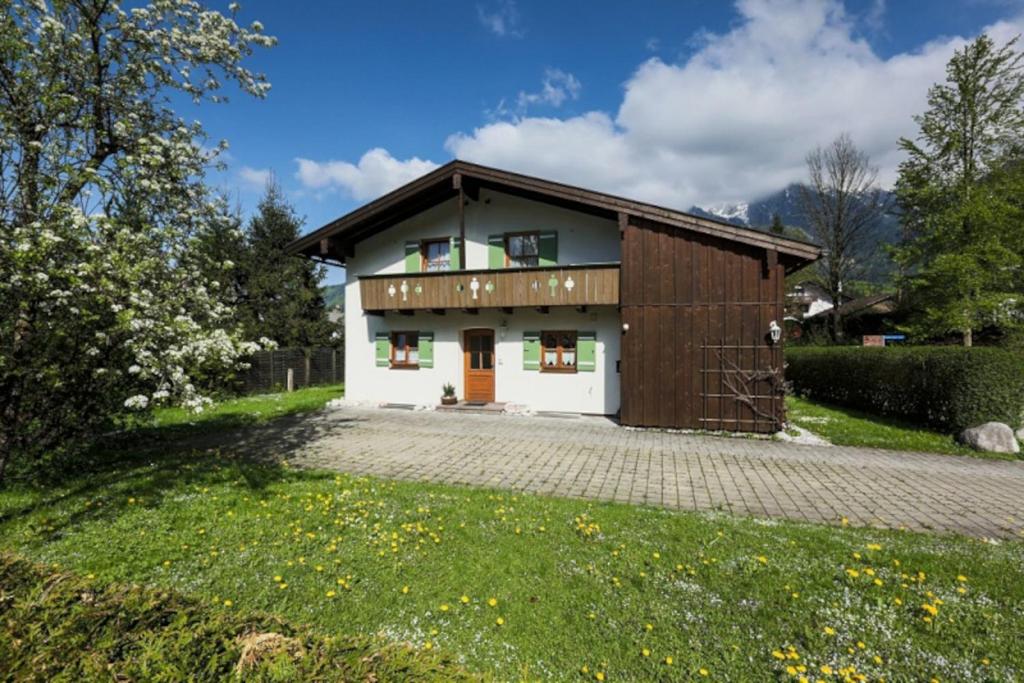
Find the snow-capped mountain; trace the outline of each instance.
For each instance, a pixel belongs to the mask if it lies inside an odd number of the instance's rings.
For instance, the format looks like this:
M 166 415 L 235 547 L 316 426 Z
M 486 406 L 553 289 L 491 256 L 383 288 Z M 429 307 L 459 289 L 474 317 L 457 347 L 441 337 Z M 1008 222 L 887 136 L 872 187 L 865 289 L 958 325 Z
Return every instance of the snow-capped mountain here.
M 694 207 L 699 209 L 704 213 L 726 221 L 745 225 L 749 225 L 750 221 L 749 212 L 750 205 L 746 202 L 741 202 L 736 204 L 725 204 L 703 207 Z
M 804 232 L 804 238 L 814 242 L 814 237 L 808 229 L 801 204 L 799 186 L 794 184 L 776 192 L 749 202 L 692 207 L 689 212 L 696 215 L 725 221 L 736 225 L 758 229 L 767 230 L 771 224 L 774 215 L 778 215 L 783 224 L 788 228 L 798 228 Z M 884 249 L 880 248 L 875 251 L 866 278 L 876 281 L 885 280 L 894 266 Z M 876 234 L 879 247 L 897 242 L 899 238 L 899 221 L 895 215 L 887 215 L 881 221 Z

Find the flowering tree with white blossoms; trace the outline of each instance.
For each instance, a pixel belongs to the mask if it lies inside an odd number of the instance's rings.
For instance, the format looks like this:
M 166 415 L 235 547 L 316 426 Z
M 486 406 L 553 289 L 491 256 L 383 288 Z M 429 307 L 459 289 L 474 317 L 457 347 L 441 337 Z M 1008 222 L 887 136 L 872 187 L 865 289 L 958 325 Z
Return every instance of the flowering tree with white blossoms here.
M 170 96 L 184 94 L 196 102 L 223 102 L 225 85 L 260 98 L 270 89 L 266 79 L 241 65 L 254 49 L 275 44 L 258 22 L 242 26 L 233 3 L 228 14 L 211 11 L 191 0 L 156 0 L 143 7 L 124 9 L 114 0 L 0 0 L 0 482 L 11 457 L 36 458 L 75 451 L 124 414 L 171 402 L 199 410 L 208 402 L 204 393 L 258 346 L 242 340 L 223 302 L 220 283 L 208 274 L 232 265 L 197 263 L 195 244 L 231 219 L 223 200 L 209 192 L 203 175 L 226 145 L 205 146 L 201 125 L 183 120 L 171 107 Z

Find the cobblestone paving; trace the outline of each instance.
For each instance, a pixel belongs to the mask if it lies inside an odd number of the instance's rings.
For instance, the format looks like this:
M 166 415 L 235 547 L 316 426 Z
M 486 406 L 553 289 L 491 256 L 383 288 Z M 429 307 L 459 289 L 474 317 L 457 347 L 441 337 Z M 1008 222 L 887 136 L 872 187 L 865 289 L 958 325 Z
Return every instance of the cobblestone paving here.
M 980 537 L 1024 537 L 1024 463 L 862 448 L 806 446 L 766 440 L 626 429 L 601 418 L 571 418 L 462 414 L 353 407 L 343 407 L 300 418 L 287 419 L 231 437 L 230 445 L 258 457 L 282 458 L 295 465 L 399 479 L 501 488 L 549 495 L 616 501 L 689 510 L 722 510 L 736 514 L 820 522 L 883 527 L 955 532 Z

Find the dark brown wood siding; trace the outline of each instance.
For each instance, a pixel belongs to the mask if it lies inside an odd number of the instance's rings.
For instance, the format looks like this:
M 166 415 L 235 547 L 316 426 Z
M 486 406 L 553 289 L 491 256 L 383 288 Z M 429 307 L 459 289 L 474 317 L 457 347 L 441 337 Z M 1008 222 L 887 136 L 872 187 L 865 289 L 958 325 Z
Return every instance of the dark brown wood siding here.
M 784 266 L 760 248 L 643 219 L 630 218 L 623 234 L 620 302 L 623 322 L 630 326 L 623 334 L 621 355 L 621 418 L 622 424 L 654 427 L 765 432 L 777 431 L 783 417 L 781 344 L 771 345 L 768 335 L 771 320 L 783 324 Z

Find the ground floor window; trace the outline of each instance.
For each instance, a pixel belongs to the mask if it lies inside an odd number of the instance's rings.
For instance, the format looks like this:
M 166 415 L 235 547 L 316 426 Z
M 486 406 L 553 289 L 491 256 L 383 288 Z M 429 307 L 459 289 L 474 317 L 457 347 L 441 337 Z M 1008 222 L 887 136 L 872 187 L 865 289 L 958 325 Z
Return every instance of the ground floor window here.
M 547 331 L 541 333 L 541 370 L 555 372 L 577 372 L 577 333 L 573 331 Z
M 419 367 L 419 336 L 417 332 L 392 332 L 391 337 L 391 367 L 402 368 L 414 368 Z

